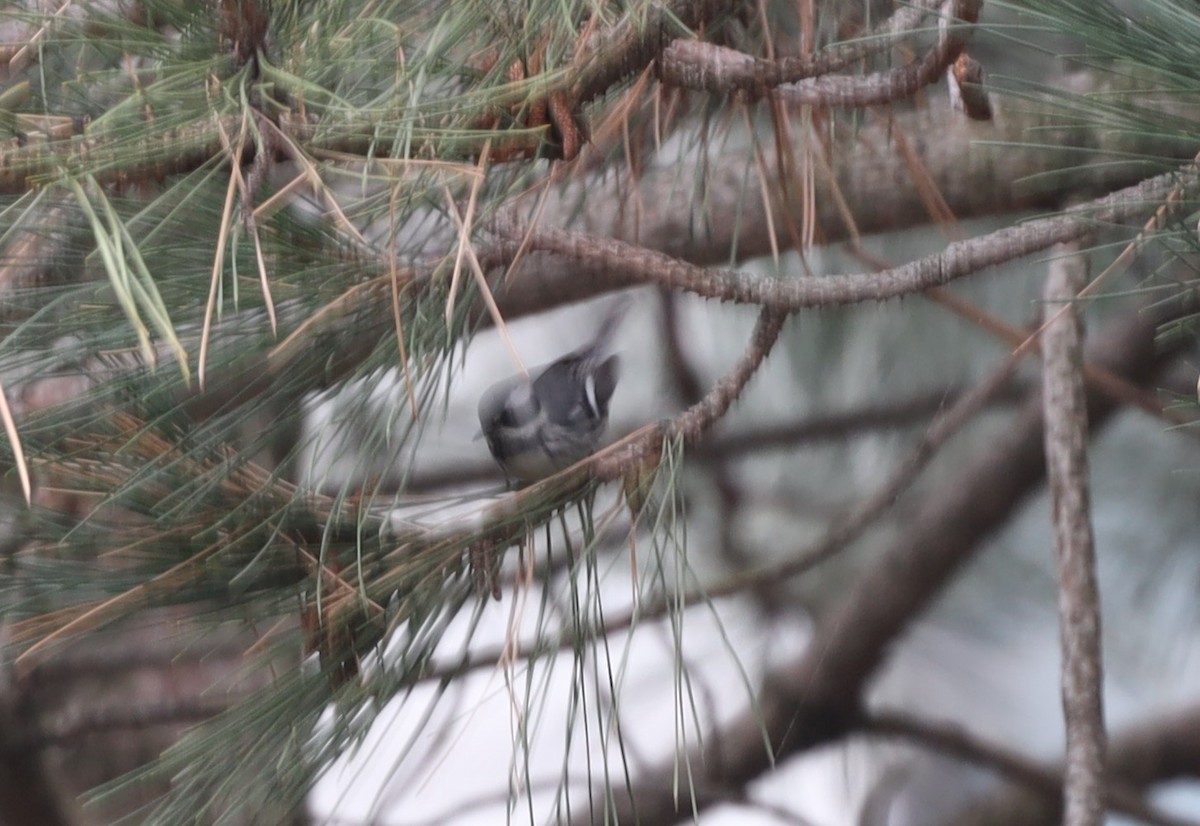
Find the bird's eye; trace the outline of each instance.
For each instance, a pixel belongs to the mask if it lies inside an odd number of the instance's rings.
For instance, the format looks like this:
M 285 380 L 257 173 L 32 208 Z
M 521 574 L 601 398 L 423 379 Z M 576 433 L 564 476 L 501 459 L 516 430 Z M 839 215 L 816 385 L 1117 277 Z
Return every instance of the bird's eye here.
M 515 412 L 511 407 L 505 406 L 497 416 L 496 421 L 500 426 L 507 427 L 516 427 L 518 424 Z

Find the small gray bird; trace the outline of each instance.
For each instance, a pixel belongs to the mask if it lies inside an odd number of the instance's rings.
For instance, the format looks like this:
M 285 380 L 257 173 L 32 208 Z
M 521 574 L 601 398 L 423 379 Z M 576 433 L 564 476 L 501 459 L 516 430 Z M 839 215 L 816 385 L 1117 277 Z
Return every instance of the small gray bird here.
M 618 378 L 619 356 L 605 354 L 630 301 L 625 298 L 611 304 L 592 342 L 551 363 L 497 382 L 482 395 L 478 409 L 482 433 L 492 454 L 510 480 L 525 483 L 540 480 L 581 460 L 597 449 L 607 426 L 609 406 Z

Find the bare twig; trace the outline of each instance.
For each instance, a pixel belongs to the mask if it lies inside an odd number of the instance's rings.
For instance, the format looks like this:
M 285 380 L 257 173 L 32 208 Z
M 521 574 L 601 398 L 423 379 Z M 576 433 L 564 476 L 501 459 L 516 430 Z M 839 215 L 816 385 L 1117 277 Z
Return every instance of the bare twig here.
M 709 467 L 711 481 L 718 495 L 718 549 L 727 566 L 733 570 L 745 570 L 755 562 L 735 538 L 736 515 L 743 499 L 742 490 L 727 461 L 715 456 Z M 678 296 L 664 289 L 661 294 L 662 306 L 662 336 L 666 357 L 676 394 L 684 404 L 692 404 L 700 400 L 704 394 L 702 380 L 689 361 L 682 342 L 679 321 Z M 769 610 L 780 606 L 777 583 L 770 581 L 757 590 L 764 608 Z
M 1166 409 L 1154 393 L 1095 365 L 1085 363 L 1082 368 L 1084 381 L 1090 387 L 1111 397 L 1117 402 L 1143 411 L 1172 427 L 1189 423 L 1192 419 L 1180 412 Z M 1012 347 L 1028 354 L 1040 353 L 1039 339 L 1034 339 L 1031 347 L 1026 343 L 1030 341 L 1029 331 L 1007 323 L 999 317 L 977 306 L 948 290 L 936 288 L 925 293 L 928 297 Z
M 1194 187 L 1197 173 L 1191 165 L 1182 172 L 1158 176 L 1101 199 L 1071 209 L 1058 216 L 1040 219 L 948 245 L 943 251 L 891 269 L 873 273 L 833 274 L 820 277 L 775 278 L 722 269 L 701 267 L 646 248 L 613 239 L 587 236 L 562 230 L 538 228 L 529 232 L 533 249 L 568 258 L 612 289 L 649 282 L 725 301 L 756 304 L 791 313 L 804 308 L 825 307 L 894 298 L 950 283 L 958 278 L 1082 237 L 1100 222 L 1119 222 L 1144 213 L 1180 188 L 1181 176 L 1188 188 Z M 512 225 L 499 225 L 500 247 L 507 254 L 512 254 L 526 230 Z
M 1179 778 L 1196 776 L 1196 767 L 1200 762 L 1200 706 L 1194 705 L 1143 721 L 1114 735 L 1107 754 L 1107 777 L 1122 784 L 1109 793 L 1124 788 L 1142 789 L 1157 783 Z M 1056 826 L 1062 819 L 1062 767 L 1054 767 L 1056 777 L 1053 785 L 1040 793 L 1026 783 L 1012 784 L 972 804 L 946 826 L 1006 826 L 1017 822 L 1025 826 Z
M 942 4 L 943 0 L 918 0 L 897 8 L 893 15 L 873 31 L 858 39 L 828 47 L 818 52 L 764 59 L 723 49 L 718 53 L 703 48 L 689 55 L 687 45 L 698 41 L 678 40 L 667 46 L 660 60 L 660 79 L 667 84 L 726 92 L 774 87 L 838 71 L 881 51 L 894 48 L 898 37 L 914 30 L 927 14 Z M 728 86 L 720 83 L 715 89 L 702 79 L 698 87 L 684 80 L 686 73 L 708 71 L 718 67 L 693 65 L 694 57 L 706 57 L 715 56 L 717 60 L 734 59 L 734 65 L 729 67 Z
M 1040 352 L 1039 337 L 1031 336 L 1029 330 L 1015 326 L 948 289 L 935 287 L 925 291 L 923 295 L 1012 347 L 1019 354 L 1029 355 Z M 1116 402 L 1139 409 L 1173 427 L 1188 423 L 1193 420 L 1179 411 L 1167 409 L 1151 391 L 1119 377 L 1094 364 L 1085 363 L 1082 368 L 1084 380 L 1090 387 L 1107 394 Z M 890 265 L 860 246 L 854 245 L 852 255 L 879 270 L 887 269 Z M 1161 223 L 1152 228 L 1144 228 L 1137 238 L 1141 239 L 1153 229 L 1161 228 Z M 1160 207 L 1151 222 L 1161 222 L 1164 207 Z M 1126 247 L 1126 251 L 1140 242 L 1136 240 Z
M 997 771 L 1041 799 L 1056 802 L 1062 793 L 1064 778 L 1060 768 L 1040 764 L 997 743 L 987 741 L 953 724 L 935 724 L 901 712 L 875 712 L 865 717 L 858 728 L 873 735 L 901 738 L 948 755 Z M 1176 817 L 1149 805 L 1127 779 L 1116 773 L 1100 791 L 1099 806 L 1101 813 L 1108 809 L 1125 814 L 1142 822 L 1162 826 L 1198 826 L 1195 820 Z
M 596 479 L 608 481 L 620 478 L 658 450 L 663 439 L 680 438 L 687 447 L 696 444 L 711 427 L 723 417 L 773 347 L 787 317 L 785 313 L 766 307 L 761 312 L 746 353 L 734 368 L 724 377 L 698 402 L 666 424 L 651 428 L 634 438 L 618 444 L 618 449 L 598 454 L 592 461 L 592 468 Z
M 783 80 L 789 75 L 773 61 L 757 58 L 728 48 L 692 40 L 676 40 L 663 54 L 663 80 L 687 88 L 705 90 L 718 96 L 739 92 L 757 99 L 769 92 L 787 104 L 845 108 L 859 108 L 885 104 L 910 97 L 922 88 L 938 80 L 961 54 L 972 28 L 962 25 L 943 28 L 938 44 L 920 60 L 910 65 L 868 76 L 824 75 L 787 83 Z M 957 23 L 977 20 L 980 3 L 976 0 L 951 0 L 947 17 Z
M 777 670 L 765 680 L 754 707 L 743 711 L 720 729 L 705 736 L 704 747 L 686 758 L 695 770 L 693 780 L 696 786 L 745 784 L 785 758 L 842 736 L 853 729 L 865 685 L 886 657 L 888 649 L 995 528 L 1009 518 L 1013 510 L 1044 477 L 1041 399 L 1027 402 L 1007 432 L 994 439 L 954 480 L 928 495 L 905 529 L 844 594 L 840 603 L 823 616 L 802 658 Z M 1155 327 L 1182 309 L 1164 306 L 1125 318 L 1095 339 L 1095 358 L 1106 367 L 1135 380 L 1145 381 L 1175 352 L 1155 349 Z M 640 774 L 629 788 L 613 787 L 596 793 L 616 807 L 605 814 L 609 822 L 636 819 L 643 824 L 674 823 L 680 815 L 672 781 L 678 758 L 673 758 Z M 1115 408 L 1108 399 L 1089 394 L 1089 412 L 1095 433 Z
M 1064 826 L 1099 826 L 1104 816 L 1104 759 L 1106 739 L 1103 715 L 1102 686 L 1101 616 L 1090 513 L 1087 449 L 1087 412 L 1082 366 L 1082 320 L 1073 299 L 1087 283 L 1086 261 L 1080 254 L 1062 255 L 1053 261 L 1045 289 L 1047 312 L 1057 317 L 1042 334 L 1046 465 L 1051 494 L 1059 582 L 1059 610 L 1063 653 L 1062 674 L 1062 699 L 1066 729 L 1066 765 L 1064 779 Z M 1067 314 L 1059 315 L 1059 304 L 1069 301 Z

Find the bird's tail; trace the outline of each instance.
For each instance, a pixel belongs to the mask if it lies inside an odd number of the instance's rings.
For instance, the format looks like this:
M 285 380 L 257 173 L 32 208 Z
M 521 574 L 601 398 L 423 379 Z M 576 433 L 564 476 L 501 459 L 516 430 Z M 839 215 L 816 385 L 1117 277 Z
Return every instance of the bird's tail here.
M 613 337 L 633 302 L 632 297 L 627 294 L 622 294 L 610 302 L 604 312 L 601 323 L 591 342 L 578 350 L 574 355 L 580 358 L 590 361 L 600 359 L 607 350 Z

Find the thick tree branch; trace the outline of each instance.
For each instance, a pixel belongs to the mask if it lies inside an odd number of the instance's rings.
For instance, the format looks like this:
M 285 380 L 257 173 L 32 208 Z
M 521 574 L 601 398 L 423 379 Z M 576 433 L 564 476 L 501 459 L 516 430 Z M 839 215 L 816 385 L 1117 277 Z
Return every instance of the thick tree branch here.
M 218 697 L 161 698 L 157 697 L 141 698 L 136 703 L 111 707 L 92 705 L 76 708 L 73 716 L 48 722 L 15 738 L 5 738 L 4 747 L 26 758 L 32 751 L 53 746 L 69 747 L 79 742 L 80 738 L 100 734 L 167 726 L 175 726 L 202 722 L 228 710 L 238 701 L 250 695 L 225 693 Z
M 78 814 L 63 795 L 40 753 L 27 750 L 15 751 L 0 747 L 0 810 L 4 817 L 4 823 L 13 826 L 72 826 L 79 822 Z M 6 655 L 5 661 L 0 663 L 0 743 L 5 743 L 25 728 L 27 719 L 35 712 L 34 703 L 19 690 L 13 669 Z M 8 637 L 5 628 L 2 634 L 7 645 Z
M 930 214 L 920 188 L 913 184 L 912 164 L 917 161 L 953 215 L 960 219 L 1025 210 L 1057 210 L 1072 198 L 1086 198 L 1131 185 L 1162 169 L 1166 158 L 1190 160 L 1195 150 L 1175 143 L 1068 121 L 1048 106 L 1001 106 L 993 121 L 983 124 L 965 119 L 939 96 L 917 111 L 895 111 L 858 131 L 852 145 L 830 151 L 829 171 L 818 165 L 812 209 L 819 244 L 930 223 Z M 766 162 L 757 164 L 755 139 L 741 130 L 733 130 L 721 143 L 719 161 L 703 167 L 704 185 L 699 198 L 692 175 L 680 175 L 680 164 L 704 162 L 693 158 L 650 164 L 633 182 L 622 176 L 588 177 L 570 182 L 550 192 L 542 215 L 567 217 L 560 228 L 630 242 L 697 264 L 728 265 L 732 249 L 740 260 L 773 254 L 770 227 L 782 227 L 801 206 L 778 191 L 778 180 L 761 178 L 779 166 L 774 152 L 762 147 Z M 1113 94 L 1094 75 L 1081 75 L 1061 80 L 1080 93 Z M 574 277 L 570 263 L 559 264 L 559 272 L 544 264 L 540 279 L 551 288 Z M 912 160 L 895 151 L 894 133 L 909 135 Z M 1162 158 L 1161 162 L 1112 163 L 1115 157 Z M 851 228 L 838 204 L 842 199 L 855 224 Z M 798 119 L 788 127 L 804 134 Z M 764 203 L 763 190 L 776 194 Z M 637 204 L 655 205 L 655 209 L 637 209 Z M 1029 143 L 1031 133 L 1039 136 L 1036 144 Z M 787 244 L 787 234 L 775 240 Z

